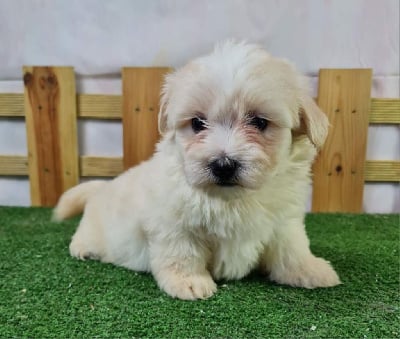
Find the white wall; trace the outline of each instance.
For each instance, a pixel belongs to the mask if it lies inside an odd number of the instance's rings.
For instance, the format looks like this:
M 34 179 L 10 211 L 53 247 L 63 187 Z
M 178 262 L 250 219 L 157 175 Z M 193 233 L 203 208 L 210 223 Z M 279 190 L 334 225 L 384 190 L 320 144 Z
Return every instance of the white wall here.
M 318 68 L 374 68 L 373 97 L 399 97 L 399 0 L 393 0 L 161 0 L 112 0 L 0 0 L 0 92 L 22 92 L 21 65 L 73 65 L 78 75 L 78 91 L 86 93 L 122 93 L 119 72 L 121 66 L 180 66 L 189 59 L 210 50 L 215 42 L 230 38 L 244 39 L 262 44 L 274 55 L 290 59 L 302 72 L 309 75 L 315 90 Z M 84 122 L 79 125 L 81 153 L 93 155 L 122 155 L 122 134 L 120 123 Z M 369 160 L 400 159 L 400 130 L 396 127 L 380 126 L 370 128 L 367 156 Z M 366 212 L 400 212 L 400 188 L 392 184 L 366 184 L 364 206 Z M 26 154 L 26 140 L 23 122 L 0 119 L 0 154 Z M 0 178 L 0 205 L 30 205 L 28 179 Z

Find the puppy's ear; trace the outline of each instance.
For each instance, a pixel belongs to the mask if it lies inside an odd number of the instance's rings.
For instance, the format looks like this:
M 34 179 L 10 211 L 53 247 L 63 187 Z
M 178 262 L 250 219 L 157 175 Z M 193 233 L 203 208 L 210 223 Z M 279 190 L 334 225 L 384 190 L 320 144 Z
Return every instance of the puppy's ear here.
M 169 100 L 169 91 L 170 93 L 169 85 L 167 80 L 166 79 L 162 88 L 161 95 L 160 104 L 160 108 L 158 116 L 158 128 L 160 135 L 164 135 L 167 131 L 168 123 L 167 109 Z
M 300 131 L 304 131 L 313 144 L 319 149 L 323 146 L 327 136 L 329 127 L 329 121 L 327 117 L 324 112 L 320 109 L 312 98 L 308 96 L 304 96 L 301 101 L 301 105 L 299 110 L 300 124 Z

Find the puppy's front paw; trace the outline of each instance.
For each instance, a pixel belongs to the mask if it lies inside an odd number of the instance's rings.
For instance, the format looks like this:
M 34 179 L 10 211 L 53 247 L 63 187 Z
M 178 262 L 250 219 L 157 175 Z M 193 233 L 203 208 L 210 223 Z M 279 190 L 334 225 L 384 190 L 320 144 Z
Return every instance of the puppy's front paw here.
M 95 253 L 94 251 L 90 251 L 87 246 L 86 246 L 82 243 L 74 239 L 71 243 L 69 248 L 71 256 L 75 257 L 81 260 L 86 260 L 91 259 L 96 260 L 100 260 L 100 256 Z
M 330 264 L 330 263 L 323 259 L 312 256 L 297 266 L 285 267 L 278 268 L 272 271 L 270 275 L 271 280 L 281 284 L 285 284 L 296 287 L 302 287 L 311 289 L 319 287 L 332 287 L 341 284 L 339 277 Z
M 158 276 L 157 278 L 160 288 L 164 290 L 166 293 L 175 298 L 186 300 L 206 299 L 212 296 L 217 290 L 217 286 L 209 274 L 195 274 L 187 276 L 182 275 L 174 273 L 168 273 L 164 272 L 164 273 Z

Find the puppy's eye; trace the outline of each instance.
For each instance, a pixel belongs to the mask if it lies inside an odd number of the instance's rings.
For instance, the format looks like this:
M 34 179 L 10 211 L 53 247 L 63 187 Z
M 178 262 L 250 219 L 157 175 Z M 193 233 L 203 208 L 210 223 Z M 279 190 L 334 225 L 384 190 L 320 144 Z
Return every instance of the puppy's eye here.
M 192 129 L 196 134 L 205 129 L 206 129 L 206 125 L 205 121 L 197 117 L 191 119 L 191 123 Z
M 261 131 L 263 131 L 267 128 L 268 124 L 268 120 L 266 119 L 255 116 L 251 116 L 249 120 L 249 125 L 255 126 L 255 127 Z

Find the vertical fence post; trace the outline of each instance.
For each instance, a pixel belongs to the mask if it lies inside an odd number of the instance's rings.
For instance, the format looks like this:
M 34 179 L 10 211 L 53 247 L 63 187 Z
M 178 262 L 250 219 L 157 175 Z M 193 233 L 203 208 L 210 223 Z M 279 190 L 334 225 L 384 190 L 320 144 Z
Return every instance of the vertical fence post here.
M 319 75 L 319 82 L 318 105 L 328 116 L 331 126 L 327 140 L 321 153 L 314 165 L 314 174 L 312 208 L 312 212 L 349 212 L 358 213 L 362 212 L 364 180 L 364 169 L 365 165 L 369 110 L 371 100 L 370 95 L 371 91 L 372 69 L 321 69 Z
M 123 161 L 125 169 L 135 165 L 149 158 L 153 153 L 155 149 L 155 145 L 159 139 L 157 119 L 159 109 L 160 91 L 164 75 L 171 70 L 166 67 L 148 68 L 126 67 L 122 69 L 123 93 L 122 103 L 123 107 L 122 112 L 123 118 Z
M 54 206 L 62 193 L 79 182 L 78 162 L 76 95 L 74 71 L 72 67 L 31 67 L 25 66 L 23 70 L 24 74 L 23 78 L 25 87 L 24 92 L 24 98 L 28 148 L 28 161 L 31 196 L 31 202 L 33 206 Z

